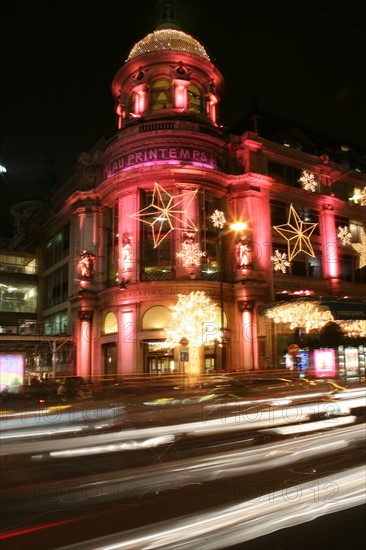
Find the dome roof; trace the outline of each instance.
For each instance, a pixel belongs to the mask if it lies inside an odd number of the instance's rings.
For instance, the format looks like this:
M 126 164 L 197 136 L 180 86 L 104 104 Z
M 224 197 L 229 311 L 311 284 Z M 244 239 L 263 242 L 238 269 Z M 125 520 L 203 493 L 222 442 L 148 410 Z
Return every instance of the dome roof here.
M 170 28 L 156 30 L 149 34 L 134 45 L 127 59 L 129 61 L 139 56 L 149 52 L 169 50 L 178 51 L 182 51 L 194 54 L 207 60 L 210 60 L 203 46 L 191 36 L 179 30 Z

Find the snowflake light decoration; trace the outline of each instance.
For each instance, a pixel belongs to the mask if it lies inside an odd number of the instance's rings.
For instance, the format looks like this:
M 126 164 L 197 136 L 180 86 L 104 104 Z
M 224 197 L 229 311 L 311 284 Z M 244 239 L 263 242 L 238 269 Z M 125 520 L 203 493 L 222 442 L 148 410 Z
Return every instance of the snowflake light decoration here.
M 175 254 L 178 258 L 182 258 L 182 262 L 184 267 L 189 267 L 198 266 L 201 264 L 201 260 L 202 256 L 205 256 L 206 252 L 200 251 L 198 243 L 183 242 L 181 251 Z
M 215 227 L 221 229 L 223 228 L 226 222 L 226 220 L 225 216 L 223 212 L 216 209 L 210 217 L 211 220 L 214 226 Z
M 277 249 L 276 248 L 274 256 L 271 256 L 271 259 L 274 265 L 274 270 L 277 271 L 282 271 L 282 273 L 286 273 L 287 269 L 290 265 L 290 263 L 287 259 L 287 256 L 285 252 L 281 254 L 279 250 Z
M 360 230 L 361 242 L 359 243 L 353 243 L 352 246 L 359 254 L 359 256 L 357 264 L 357 268 L 362 269 L 365 265 L 366 267 L 366 233 L 365 231 L 362 227 Z
M 294 257 L 299 253 L 302 252 L 312 257 L 316 257 L 310 241 L 310 238 L 315 229 L 318 224 L 316 223 L 305 222 L 301 220 L 298 214 L 292 205 L 290 205 L 288 220 L 287 224 L 283 224 L 278 226 L 274 226 L 275 230 L 284 237 L 288 244 L 288 260 L 291 262 Z
M 337 237 L 339 238 L 342 244 L 343 245 L 347 245 L 351 244 L 351 240 L 352 236 L 349 230 L 348 226 L 343 226 L 345 227 L 339 226 L 338 229 Z
M 303 169 L 301 177 L 299 178 L 299 182 L 301 183 L 304 190 L 308 191 L 315 192 L 318 186 L 318 182 L 315 179 L 314 174 Z
M 141 210 L 129 216 L 138 220 L 151 226 L 154 246 L 155 249 L 172 230 L 185 231 L 190 230 L 196 232 L 197 228 L 189 216 L 187 210 L 197 194 L 198 190 L 186 192 L 176 196 L 172 195 L 165 190 L 159 183 L 155 182 L 151 204 Z M 182 219 L 184 217 L 185 227 L 180 227 Z M 177 226 L 172 225 L 174 220 Z

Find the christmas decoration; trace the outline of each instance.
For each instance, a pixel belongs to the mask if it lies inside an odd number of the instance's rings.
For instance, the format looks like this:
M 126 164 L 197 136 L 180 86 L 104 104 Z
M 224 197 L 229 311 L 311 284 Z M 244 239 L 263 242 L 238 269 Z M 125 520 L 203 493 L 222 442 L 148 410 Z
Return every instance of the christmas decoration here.
M 327 324 L 334 321 L 334 318 L 326 306 L 322 306 L 315 302 L 296 301 L 276 306 L 267 311 L 266 316 L 274 320 L 277 325 L 278 323 L 288 324 L 290 329 L 301 328 L 307 333 L 313 330 L 319 331 L 321 329 Z
M 197 228 L 187 213 L 187 209 L 197 194 L 197 190 L 193 191 L 185 192 L 179 195 L 174 196 L 168 193 L 159 183 L 155 182 L 151 204 L 134 214 L 129 216 L 138 220 L 151 226 L 154 246 L 155 249 L 172 230 L 185 231 L 188 229 L 192 231 L 197 231 Z M 183 217 L 185 226 L 181 229 L 180 225 Z M 185 202 L 185 208 L 177 208 L 183 206 Z M 176 223 L 175 227 L 173 222 Z
M 360 204 L 360 206 L 366 206 L 366 185 L 361 192 L 361 190 L 359 190 L 355 191 L 355 194 L 349 200 L 353 201 L 356 204 Z
M 346 321 L 336 321 L 341 328 L 344 334 L 345 334 L 349 337 L 353 337 L 362 338 L 366 336 L 366 320 Z
M 286 273 L 287 269 L 290 265 L 290 263 L 287 259 L 287 255 L 283 252 L 282 255 L 278 249 L 276 249 L 274 255 L 275 256 L 271 256 L 271 261 L 273 262 L 275 271 L 282 271 L 282 273 Z
M 226 222 L 225 216 L 223 212 L 216 209 L 210 217 L 211 220 L 214 226 L 215 227 L 221 229 L 223 228 Z
M 194 233 L 187 233 L 185 241 L 182 244 L 182 248 L 180 252 L 176 253 L 177 258 L 182 258 L 182 262 L 184 267 L 192 267 L 200 265 L 202 256 L 205 256 L 206 252 L 204 252 L 199 249 L 199 244 L 194 242 Z
M 299 181 L 302 185 L 302 188 L 307 191 L 315 192 L 318 186 L 318 182 L 315 179 L 314 174 L 303 169 L 301 177 L 300 176 Z
M 357 264 L 357 269 L 362 269 L 366 264 L 366 233 L 365 231 L 362 227 L 360 230 L 361 242 L 359 243 L 352 243 L 351 245 L 357 253 L 358 251 L 359 256 Z
M 288 244 L 288 260 L 291 262 L 294 257 L 299 253 L 302 252 L 312 257 L 315 257 L 314 251 L 310 242 L 310 237 L 318 224 L 316 223 L 303 222 L 292 205 L 290 205 L 288 220 L 287 224 L 276 226 L 273 227 L 280 235 L 284 237 Z
M 339 238 L 342 243 L 342 245 L 347 245 L 351 244 L 351 238 L 352 236 L 350 232 L 348 227 L 346 226 L 343 227 L 339 226 L 338 229 L 337 237 Z
M 188 340 L 190 351 L 190 360 L 186 368 L 186 374 L 191 375 L 196 375 L 200 374 L 199 354 L 198 349 L 207 342 L 212 341 L 217 337 L 219 330 L 219 326 L 217 316 L 215 309 L 216 305 L 203 291 L 196 291 L 186 295 L 182 294 L 178 294 L 178 300 L 176 304 L 170 308 L 172 314 L 170 323 L 165 332 L 167 344 L 171 347 L 177 346 L 183 338 Z

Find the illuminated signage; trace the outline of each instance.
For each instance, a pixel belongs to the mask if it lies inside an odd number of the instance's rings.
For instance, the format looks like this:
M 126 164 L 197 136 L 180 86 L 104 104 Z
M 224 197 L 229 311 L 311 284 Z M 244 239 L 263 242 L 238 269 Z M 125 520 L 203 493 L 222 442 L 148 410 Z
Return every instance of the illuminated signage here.
M 325 349 L 323 350 L 314 350 L 314 361 L 315 375 L 320 378 L 331 378 L 335 376 L 335 351 L 332 349 Z
M 170 164 L 180 164 L 182 163 L 202 166 L 203 165 L 212 168 L 217 168 L 217 161 L 215 153 L 209 149 L 201 148 L 184 147 L 176 146 L 172 147 L 163 146 L 159 147 L 145 148 L 121 156 L 110 163 L 107 173 L 108 178 L 122 171 L 126 171 L 140 164 L 149 165 L 165 163 Z
M 0 391 L 7 387 L 11 392 L 16 392 L 20 384 L 23 384 L 24 370 L 24 356 L 21 354 L 0 354 Z

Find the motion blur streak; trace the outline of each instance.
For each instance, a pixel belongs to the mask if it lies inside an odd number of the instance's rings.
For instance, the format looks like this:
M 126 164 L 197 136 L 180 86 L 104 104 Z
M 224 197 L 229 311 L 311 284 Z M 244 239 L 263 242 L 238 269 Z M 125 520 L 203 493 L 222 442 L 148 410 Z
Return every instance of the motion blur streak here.
M 137 468 L 125 471 L 94 475 L 82 481 L 76 479 L 73 483 L 70 479 L 63 492 L 57 485 L 54 493 L 49 489 L 47 493 L 47 506 L 54 502 L 59 510 L 68 509 L 67 496 L 71 490 L 74 505 L 85 504 L 88 494 L 95 494 L 99 503 L 105 504 L 113 500 L 117 486 L 121 497 L 126 490 L 129 495 L 132 485 L 135 492 L 141 496 L 180 488 L 187 484 L 201 483 L 243 475 L 252 474 L 283 466 L 288 466 L 307 458 L 324 457 L 339 450 L 352 449 L 356 442 L 364 442 L 365 430 L 364 425 L 358 425 L 320 434 L 304 435 L 301 439 L 265 444 L 252 449 L 219 453 L 213 456 L 189 458 L 156 465 L 146 469 Z M 8 488 L 2 492 L 8 511 L 19 505 L 17 489 Z M 31 495 L 29 502 L 25 502 L 26 495 L 23 497 L 22 510 L 28 509 L 35 513 L 35 503 Z M 40 516 L 45 511 L 37 509 Z
M 352 405 L 353 399 L 335 403 L 331 401 L 327 402 L 316 402 L 309 405 L 301 405 L 278 409 L 272 408 L 265 410 L 258 409 L 255 413 L 251 414 L 244 410 L 237 409 L 231 417 L 225 410 L 225 403 L 222 404 L 221 417 L 216 419 L 210 420 L 203 419 L 197 422 L 136 429 L 128 429 L 112 433 L 83 436 L 72 440 L 68 438 L 33 442 L 10 442 L 4 441 L 0 452 L 0 456 L 13 454 L 30 453 L 37 449 L 37 453 L 51 451 L 68 450 L 82 447 L 113 444 L 117 441 L 129 441 L 138 439 L 142 440 L 167 435 L 192 435 L 214 434 L 218 432 L 259 429 L 276 425 L 296 423 L 308 420 L 310 415 L 330 413 L 349 414 L 352 406 L 356 407 L 361 406 L 356 398 L 356 404 Z M 331 428 L 331 422 L 337 423 L 337 418 L 324 420 Z
M 218 550 L 262 536 L 278 530 L 310 521 L 320 516 L 364 504 L 365 500 L 364 486 L 365 476 L 365 467 L 357 467 L 344 472 L 317 479 L 317 486 L 334 487 L 333 493 L 321 503 L 313 480 L 294 487 L 261 496 L 253 500 L 244 501 L 234 506 L 222 506 L 196 516 L 192 515 L 137 529 L 63 547 L 57 550 L 177 550 L 181 549 L 200 550 Z
M 129 441 L 119 444 L 87 448 L 82 448 L 69 451 L 59 451 L 50 453 L 50 457 L 70 457 L 106 453 L 128 450 L 135 450 L 144 449 L 170 443 L 176 440 L 173 435 L 164 436 L 151 438 L 140 441 Z
M 324 420 L 319 422 L 311 422 L 300 425 L 291 425 L 286 427 L 271 428 L 262 430 L 263 432 L 268 433 L 283 435 L 290 435 L 304 433 L 317 430 L 326 429 L 330 427 L 328 423 L 328 426 Z M 355 422 L 357 418 L 356 416 L 348 416 L 346 417 L 337 417 L 337 425 L 347 425 Z

